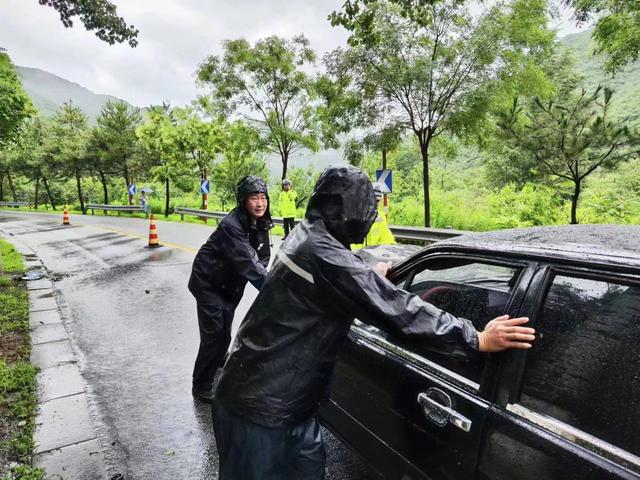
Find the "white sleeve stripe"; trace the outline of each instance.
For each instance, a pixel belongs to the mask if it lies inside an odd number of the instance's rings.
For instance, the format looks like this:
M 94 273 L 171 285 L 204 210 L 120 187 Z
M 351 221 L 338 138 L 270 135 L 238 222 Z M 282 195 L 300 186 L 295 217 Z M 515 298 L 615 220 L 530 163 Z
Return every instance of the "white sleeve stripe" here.
M 282 250 L 278 249 L 276 255 L 280 261 L 290 269 L 291 271 L 312 284 L 315 284 L 312 274 L 306 271 L 293 262 Z

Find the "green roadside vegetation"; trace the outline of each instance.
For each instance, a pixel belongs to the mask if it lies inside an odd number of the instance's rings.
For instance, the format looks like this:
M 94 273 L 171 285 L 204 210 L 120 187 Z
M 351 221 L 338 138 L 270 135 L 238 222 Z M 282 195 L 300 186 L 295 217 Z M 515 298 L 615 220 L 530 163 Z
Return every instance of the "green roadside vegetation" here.
M 403 15 L 404 1 L 378 0 L 363 3 L 364 10 L 331 14 L 331 22 L 352 32 L 349 44 L 324 57 L 326 74 L 299 69 L 316 56 L 306 37 L 261 39 L 252 45 L 241 39 L 225 42 L 226 56 L 210 56 L 199 66 L 198 80 L 209 91 L 186 107 L 159 105 L 144 111 L 121 102 L 106 102 L 98 116 L 90 117 L 75 102 L 60 106 L 52 116 L 37 116 L 6 53 L 0 54 L 7 95 L 18 105 L 4 130 L 12 134 L 0 141 L 0 199 L 30 201 L 39 210 L 61 216 L 64 204 L 76 215 L 89 203 L 120 205 L 139 204 L 139 194 L 128 196 L 129 184 L 148 192 L 148 205 L 159 220 L 180 221 L 174 207 L 200 208 L 199 179 L 210 179 L 209 211 L 229 212 L 235 205 L 235 184 L 247 174 L 262 176 L 269 182 L 271 214 L 279 217 L 278 195 L 283 177 L 291 180 L 300 202 L 296 217 L 302 218 L 315 181 L 324 167 L 349 163 L 365 170 L 372 180 L 386 157 L 386 167 L 393 171 L 393 194 L 388 197 L 390 224 L 482 231 L 506 228 L 575 223 L 640 224 L 640 110 L 638 103 L 640 60 L 631 61 L 613 77 L 593 50 L 592 30 L 557 39 L 545 0 L 509 0 L 497 10 L 484 12 L 481 26 L 459 1 L 441 0 L 439 11 Z M 450 80 L 465 69 L 452 68 L 467 61 L 468 48 L 456 39 L 467 38 L 472 25 L 478 50 L 494 52 L 468 77 Z M 447 42 L 433 41 L 434 32 L 424 20 L 434 14 L 449 27 Z M 268 95 L 286 90 L 289 115 L 270 110 L 279 103 Z M 416 93 L 410 102 L 395 102 L 404 90 Z M 418 116 L 437 123 L 408 126 Z M 429 51 L 429 47 L 451 43 L 451 50 Z M 183 222 L 205 224 L 199 217 L 185 216 Z M 435 88 L 428 79 L 440 78 L 446 84 Z M 462 85 L 459 92 L 448 91 L 448 84 Z M 423 103 L 445 91 L 446 98 Z M 455 110 L 448 107 L 450 98 L 457 98 Z M 238 107 L 247 121 L 237 121 Z M 376 68 L 372 68 L 369 56 L 375 54 Z M 251 95 L 237 86 L 251 87 Z
M 13 277 L 24 273 L 24 265 L 21 256 L 10 243 L 0 239 L 0 470 L 3 480 L 40 480 L 44 474 L 43 470 L 32 467 L 33 439 L 37 401 L 36 394 L 36 378 L 37 369 L 30 364 L 30 341 L 28 311 L 29 302 L 26 288 L 23 283 L 15 281 Z

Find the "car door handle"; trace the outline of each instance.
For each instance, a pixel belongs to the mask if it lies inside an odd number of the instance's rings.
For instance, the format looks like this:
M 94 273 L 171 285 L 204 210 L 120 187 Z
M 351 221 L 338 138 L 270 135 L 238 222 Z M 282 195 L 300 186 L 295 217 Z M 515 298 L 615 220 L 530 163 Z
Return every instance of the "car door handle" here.
M 419 393 L 417 399 L 418 403 L 422 406 L 425 416 L 435 424 L 441 426 L 451 423 L 465 432 L 469 432 L 472 424 L 471 420 L 462 415 L 451 407 L 451 400 L 450 396 L 441 390 L 435 388 L 431 388 L 425 393 Z M 449 405 L 444 405 L 431 397 L 435 396 Z

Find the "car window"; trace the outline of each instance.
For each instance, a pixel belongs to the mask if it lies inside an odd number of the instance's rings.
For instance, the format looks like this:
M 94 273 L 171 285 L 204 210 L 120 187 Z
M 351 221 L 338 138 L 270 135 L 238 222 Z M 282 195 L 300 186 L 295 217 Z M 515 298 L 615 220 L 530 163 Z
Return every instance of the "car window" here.
M 527 408 L 543 413 L 635 455 L 640 455 L 640 375 L 640 286 L 626 285 L 622 283 L 558 275 L 553 280 L 536 321 L 537 339 L 532 349 L 528 352 L 520 403 Z
M 514 285 L 517 280 L 519 270 L 514 267 L 482 263 L 474 260 L 458 259 L 439 259 L 428 263 L 421 268 L 406 287 L 408 291 L 417 295 L 422 299 L 458 317 L 463 317 L 472 321 L 477 330 L 482 330 L 488 321 L 504 313 Z
M 414 271 L 406 281 L 405 289 L 417 295 L 422 299 L 456 316 L 471 320 L 477 330 L 482 330 L 488 321 L 505 313 L 509 299 L 521 271 L 518 267 L 491 264 L 469 259 L 447 258 L 430 259 Z M 414 344 L 406 347 L 444 367 L 473 381 L 478 383 L 483 366 L 481 355 L 471 359 L 457 358 L 427 350 L 426 346 Z

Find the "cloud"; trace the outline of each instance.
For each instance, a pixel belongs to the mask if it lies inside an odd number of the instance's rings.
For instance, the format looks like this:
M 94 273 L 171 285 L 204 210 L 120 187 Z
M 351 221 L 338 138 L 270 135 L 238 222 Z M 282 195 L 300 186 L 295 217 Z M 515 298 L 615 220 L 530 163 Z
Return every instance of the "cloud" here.
M 198 0 L 123 0 L 115 1 L 121 16 L 140 30 L 138 48 L 132 49 L 124 44 L 111 46 L 99 40 L 76 20 L 72 29 L 65 29 L 53 9 L 39 5 L 37 0 L 3 0 L 0 4 L 0 16 L 2 23 L 0 34 L 0 46 L 7 48 L 14 63 L 43 69 L 86 87 L 95 92 L 114 95 L 140 106 L 160 103 L 165 99 L 176 105 L 188 104 L 198 93 L 195 84 L 194 73 L 199 63 L 208 55 L 220 53 L 222 40 L 243 37 L 252 42 L 269 35 L 289 37 L 301 33 L 305 34 L 320 57 L 325 52 L 345 43 L 347 35 L 342 29 L 332 28 L 326 19 L 328 14 L 342 5 L 343 0 L 212 0 L 205 2 Z

